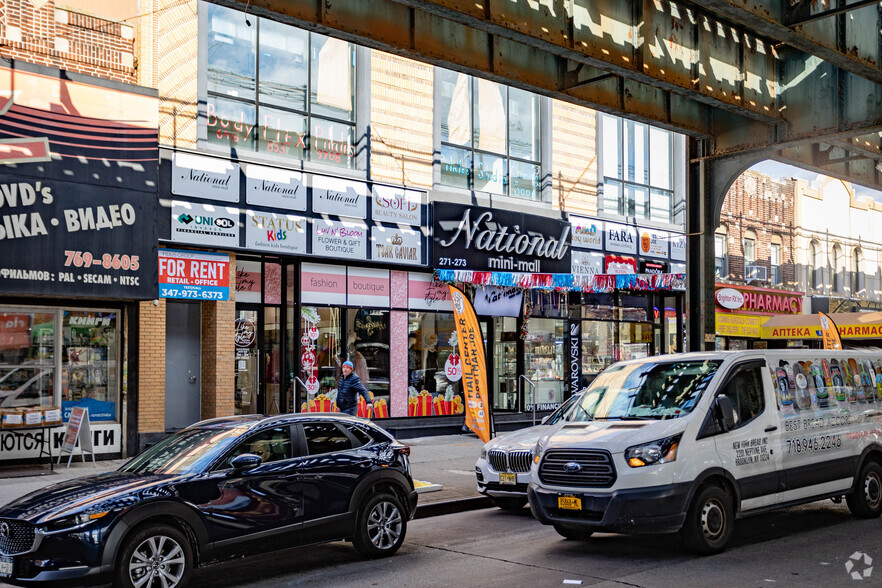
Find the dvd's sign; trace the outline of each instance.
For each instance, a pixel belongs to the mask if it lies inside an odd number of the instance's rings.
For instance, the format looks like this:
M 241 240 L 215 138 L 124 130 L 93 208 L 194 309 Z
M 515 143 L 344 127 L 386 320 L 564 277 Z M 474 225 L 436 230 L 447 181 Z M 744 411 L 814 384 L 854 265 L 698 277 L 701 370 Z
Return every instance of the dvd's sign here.
M 433 265 L 440 269 L 455 269 L 494 270 L 539 273 L 569 273 L 571 269 L 571 225 L 558 219 L 478 207 L 465 207 L 456 204 L 439 202 L 433 204 L 434 222 Z

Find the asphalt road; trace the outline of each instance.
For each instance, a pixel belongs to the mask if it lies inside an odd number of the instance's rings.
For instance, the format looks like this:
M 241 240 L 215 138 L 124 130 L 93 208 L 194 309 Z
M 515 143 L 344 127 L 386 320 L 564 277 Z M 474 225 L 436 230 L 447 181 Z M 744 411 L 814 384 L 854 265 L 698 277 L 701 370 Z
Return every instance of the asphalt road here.
M 740 586 L 882 586 L 882 520 L 863 521 L 852 518 L 844 506 L 825 501 L 738 521 L 732 544 L 726 552 L 712 557 L 698 557 L 685 552 L 676 536 L 633 536 L 598 534 L 586 542 L 563 540 L 555 531 L 534 521 L 527 510 L 516 514 L 490 509 L 411 521 L 406 542 L 399 554 L 387 560 L 361 561 L 349 544 L 342 542 L 284 552 L 227 563 L 199 570 L 193 578 L 197 585 L 217 588 L 239 586 L 271 587 L 284 586 L 393 586 L 562 586 L 575 585 L 604 587 L 637 586 L 645 587 Z M 867 553 L 880 565 L 871 577 L 855 582 L 846 570 L 846 563 L 854 552 Z M 852 571 L 866 570 L 863 560 L 853 566 Z

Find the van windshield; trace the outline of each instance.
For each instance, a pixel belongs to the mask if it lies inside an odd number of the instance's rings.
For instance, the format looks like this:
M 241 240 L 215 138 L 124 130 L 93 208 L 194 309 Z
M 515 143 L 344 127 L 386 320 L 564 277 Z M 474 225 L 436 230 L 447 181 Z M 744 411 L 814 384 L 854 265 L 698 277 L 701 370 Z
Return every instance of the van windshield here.
M 649 362 L 636 364 L 623 364 L 610 366 L 596 378 L 578 403 L 567 414 L 567 421 L 584 421 L 598 419 L 660 419 L 676 418 L 691 412 L 722 361 L 708 361 Z

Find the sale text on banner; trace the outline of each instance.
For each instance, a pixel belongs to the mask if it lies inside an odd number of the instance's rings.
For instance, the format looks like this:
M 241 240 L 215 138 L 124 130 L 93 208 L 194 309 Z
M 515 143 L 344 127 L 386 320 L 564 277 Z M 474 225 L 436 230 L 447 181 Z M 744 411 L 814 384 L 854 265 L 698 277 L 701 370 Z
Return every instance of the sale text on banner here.
M 200 300 L 212 300 L 225 301 L 229 299 L 230 264 L 229 255 L 209 252 L 166 249 L 159 249 L 159 297 L 164 298 L 178 298 Z

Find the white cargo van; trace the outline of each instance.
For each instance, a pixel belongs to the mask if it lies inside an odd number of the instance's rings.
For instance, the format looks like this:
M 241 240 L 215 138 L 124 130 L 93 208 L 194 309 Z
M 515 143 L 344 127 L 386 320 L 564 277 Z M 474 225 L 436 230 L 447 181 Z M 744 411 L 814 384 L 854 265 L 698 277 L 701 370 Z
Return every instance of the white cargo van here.
M 565 420 L 540 439 L 535 449 L 528 496 L 534 516 L 567 538 L 585 538 L 595 531 L 632 533 L 681 532 L 687 545 L 701 554 L 721 551 L 731 536 L 736 518 L 784 506 L 831 498 L 838 501 L 844 496 L 853 515 L 866 518 L 879 517 L 882 505 L 882 352 L 795 350 L 756 350 L 752 351 L 693 353 L 659 356 L 614 364 L 601 373 Z

